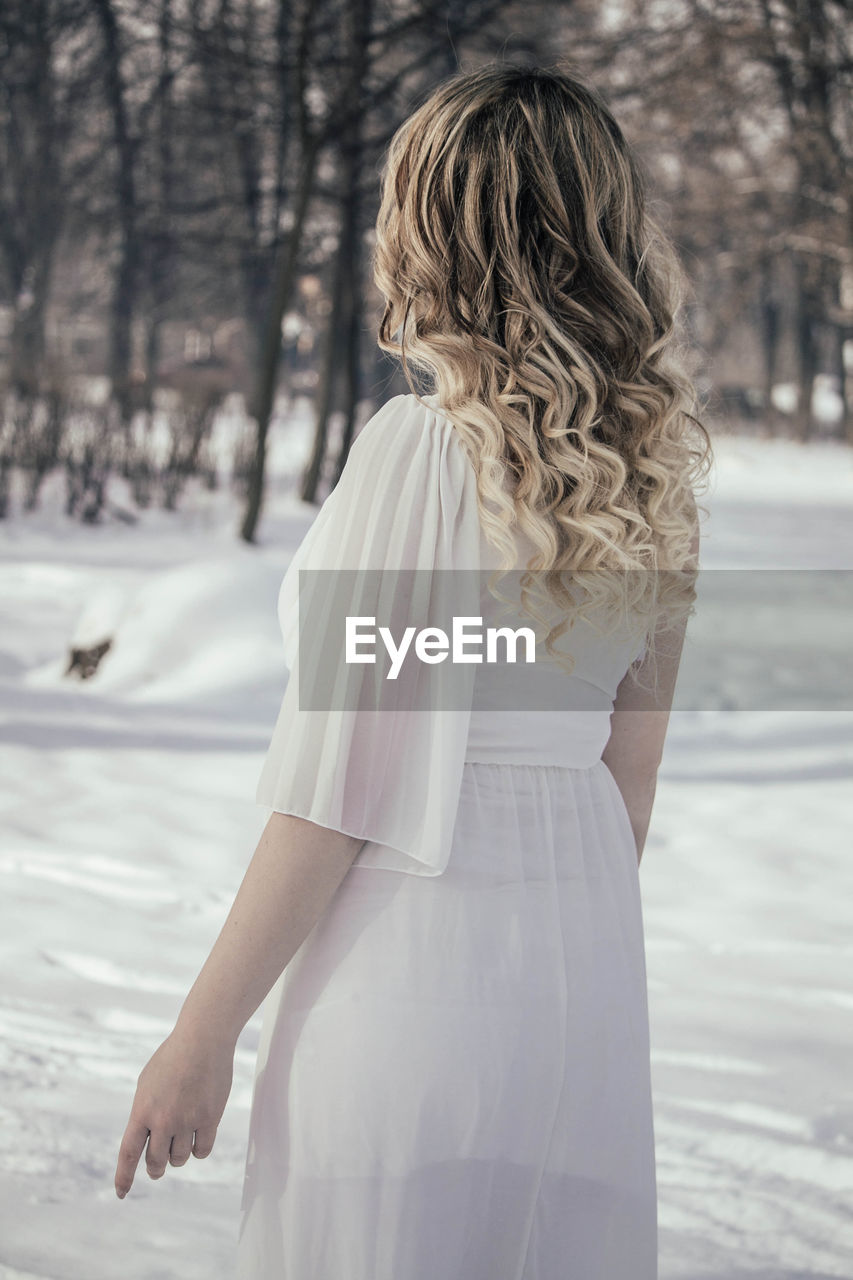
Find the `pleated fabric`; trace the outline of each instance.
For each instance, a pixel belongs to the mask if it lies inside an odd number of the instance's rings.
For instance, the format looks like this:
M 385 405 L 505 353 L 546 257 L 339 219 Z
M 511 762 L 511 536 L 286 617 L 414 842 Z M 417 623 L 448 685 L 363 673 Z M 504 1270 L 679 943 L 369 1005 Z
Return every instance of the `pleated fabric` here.
M 441 875 L 449 855 L 470 722 L 474 670 L 454 704 L 428 712 L 416 709 L 422 688 L 429 680 L 436 691 L 448 668 L 422 667 L 421 680 L 403 679 L 386 685 L 380 710 L 359 709 L 361 687 L 373 679 L 376 668 L 335 662 L 340 683 L 331 709 L 305 709 L 300 703 L 299 621 L 301 572 L 373 571 L 374 577 L 351 588 L 360 602 L 354 616 L 365 613 L 371 586 L 381 577 L 384 591 L 397 592 L 396 635 L 419 614 L 419 599 L 439 594 L 449 572 L 479 572 L 481 539 L 474 471 L 450 422 L 407 394 L 389 400 L 357 435 L 339 483 L 326 500 L 285 573 L 277 602 L 285 659 L 290 675 L 256 793 L 256 802 L 368 840 L 359 864 L 424 876 Z M 466 602 L 465 575 L 457 575 L 458 612 L 475 615 L 478 593 Z M 411 570 L 419 573 L 418 598 L 405 607 Z
M 258 801 L 367 839 L 332 901 L 266 998 L 255 1077 L 238 1243 L 237 1280 L 657 1280 L 657 1206 L 643 923 L 635 842 L 621 793 L 602 759 L 616 687 L 637 652 L 636 637 L 595 638 L 578 633 L 574 710 L 493 710 L 488 675 L 472 690 L 471 704 L 442 721 L 421 714 L 362 721 L 363 713 L 301 713 L 295 700 L 283 706 L 258 789 Z M 418 536 L 397 511 L 397 530 L 425 565 L 468 568 L 488 560 L 476 515 L 473 472 L 447 419 L 410 397 L 397 397 L 362 431 L 341 480 L 297 554 L 297 566 L 341 563 L 339 530 L 358 494 L 373 513 L 347 543 L 348 567 L 401 564 L 399 553 L 382 551 L 383 493 L 392 476 L 404 482 Z M 409 755 L 407 787 L 350 800 L 346 777 L 404 778 L 379 724 L 395 731 L 395 752 Z M 293 631 L 294 577 L 290 569 L 278 601 L 292 683 L 298 664 Z

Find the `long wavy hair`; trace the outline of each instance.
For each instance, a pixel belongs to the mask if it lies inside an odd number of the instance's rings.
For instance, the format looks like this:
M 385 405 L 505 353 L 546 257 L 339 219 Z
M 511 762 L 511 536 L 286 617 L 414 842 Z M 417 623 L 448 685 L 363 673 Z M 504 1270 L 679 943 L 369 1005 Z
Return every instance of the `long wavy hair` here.
M 600 628 L 626 623 L 654 658 L 654 631 L 693 611 L 698 560 L 691 543 L 699 521 L 694 490 L 713 464 L 710 437 L 698 417 L 687 347 L 676 333 L 676 318 L 687 290 L 677 253 L 646 206 L 646 177 L 600 93 L 565 71 L 493 63 L 440 84 L 394 134 L 385 161 L 373 259 L 375 282 L 386 300 L 378 335 L 379 347 L 401 358 L 410 388 L 421 399 L 414 370 L 432 378 L 439 404 L 459 434 L 476 470 L 481 526 L 503 560 L 489 587 L 517 565 L 516 530 L 525 533 L 535 549 L 521 577 L 523 610 L 545 626 L 547 651 L 563 661 L 555 641 L 583 615 Z M 552 626 L 543 597 L 559 604 L 561 621 Z M 583 589 L 579 600 L 565 584 L 566 574 Z

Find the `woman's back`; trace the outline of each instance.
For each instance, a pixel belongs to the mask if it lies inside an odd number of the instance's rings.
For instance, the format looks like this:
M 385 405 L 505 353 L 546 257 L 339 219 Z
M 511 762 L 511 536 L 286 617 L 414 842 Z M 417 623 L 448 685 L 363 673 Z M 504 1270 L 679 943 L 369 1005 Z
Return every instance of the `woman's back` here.
M 480 525 L 477 570 L 470 547 L 455 571 L 460 602 L 467 592 L 466 578 L 476 572 L 478 597 L 477 621 L 469 624 L 469 654 L 479 654 L 483 660 L 474 665 L 466 760 L 560 765 L 569 768 L 588 768 L 600 758 L 610 733 L 610 719 L 617 690 L 630 665 L 646 648 L 643 640 L 638 649 L 637 634 L 643 630 L 639 617 L 632 628 L 612 628 L 603 615 L 575 619 L 570 631 L 556 642 L 557 655 L 570 653 L 575 662 L 569 670 L 540 643 L 528 646 L 523 633 L 531 628 L 531 618 L 522 605 L 523 572 L 538 548 L 520 528 L 513 531 L 516 568 L 503 575 L 496 585 L 502 600 L 488 587 L 492 572 L 500 568 L 502 558 Z M 440 422 L 436 424 L 412 396 L 409 411 L 422 416 L 424 430 L 454 430 L 434 394 L 423 398 Z M 555 626 L 566 611 L 547 596 L 539 605 L 548 626 Z M 498 632 L 494 644 L 495 661 L 488 661 L 487 635 Z M 513 641 L 498 633 L 506 630 L 517 634 Z

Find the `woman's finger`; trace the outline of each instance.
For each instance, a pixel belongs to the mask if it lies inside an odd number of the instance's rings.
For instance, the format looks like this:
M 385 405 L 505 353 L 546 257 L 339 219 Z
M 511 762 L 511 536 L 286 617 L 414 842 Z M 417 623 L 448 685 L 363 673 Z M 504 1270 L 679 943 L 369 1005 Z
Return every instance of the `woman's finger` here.
M 158 1178 L 164 1174 L 169 1158 L 170 1148 L 173 1135 L 172 1126 L 161 1123 L 153 1122 L 154 1126 L 149 1135 L 146 1157 L 146 1166 L 149 1177 Z
M 189 1159 L 193 1144 L 193 1131 L 190 1129 L 181 1131 L 172 1137 L 170 1150 L 169 1163 L 175 1167 L 182 1166 Z
M 115 1188 L 120 1198 L 124 1197 L 131 1187 L 137 1166 L 149 1134 L 147 1126 L 139 1120 L 130 1119 L 121 1142 L 115 1177 Z
M 217 1129 L 216 1125 L 203 1125 L 195 1130 L 195 1138 L 192 1148 L 192 1154 L 199 1158 L 204 1158 L 209 1155 L 213 1148 Z

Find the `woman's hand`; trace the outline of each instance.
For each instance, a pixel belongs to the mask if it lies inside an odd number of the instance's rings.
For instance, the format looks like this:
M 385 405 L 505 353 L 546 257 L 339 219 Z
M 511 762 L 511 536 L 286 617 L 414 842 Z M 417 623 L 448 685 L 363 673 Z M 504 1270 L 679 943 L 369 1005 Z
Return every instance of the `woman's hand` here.
M 150 1178 L 161 1178 L 169 1162 L 176 1167 L 185 1164 L 191 1154 L 202 1159 L 212 1151 L 218 1125 L 231 1089 L 235 1046 L 226 1040 L 208 1042 L 186 1033 L 179 1023 L 144 1066 L 137 1079 L 137 1087 L 128 1123 L 121 1143 L 115 1177 L 117 1197 L 124 1198 L 131 1186 L 138 1163 L 147 1142 L 146 1167 Z

